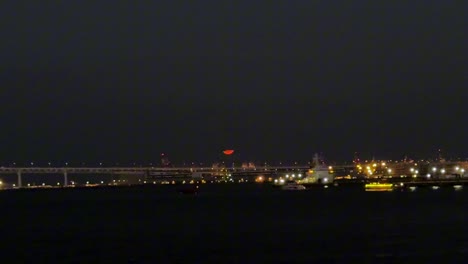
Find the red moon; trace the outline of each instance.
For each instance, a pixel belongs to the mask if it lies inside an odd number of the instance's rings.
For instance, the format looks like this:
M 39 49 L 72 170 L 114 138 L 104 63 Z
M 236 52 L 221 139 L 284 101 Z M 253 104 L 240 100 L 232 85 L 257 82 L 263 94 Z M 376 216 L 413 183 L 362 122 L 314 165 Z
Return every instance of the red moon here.
M 225 150 L 222 152 L 226 155 L 230 155 L 234 153 L 234 150 Z

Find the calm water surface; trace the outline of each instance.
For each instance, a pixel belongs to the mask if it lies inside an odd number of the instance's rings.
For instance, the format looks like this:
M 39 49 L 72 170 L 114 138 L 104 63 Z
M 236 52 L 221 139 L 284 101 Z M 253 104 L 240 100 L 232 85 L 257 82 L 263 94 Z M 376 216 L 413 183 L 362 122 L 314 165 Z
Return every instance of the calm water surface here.
M 448 189 L 377 193 L 354 188 L 319 189 L 302 192 L 289 192 L 277 190 L 267 185 L 248 185 L 227 184 L 223 185 L 201 185 L 199 196 L 177 194 L 175 186 L 142 187 L 111 189 L 70 189 L 0 192 L 2 243 L 0 250 L 5 263 L 19 262 L 28 263 L 199 263 L 312 263 L 371 263 L 458 262 L 468 257 L 468 241 L 467 214 L 468 190 L 456 191 Z

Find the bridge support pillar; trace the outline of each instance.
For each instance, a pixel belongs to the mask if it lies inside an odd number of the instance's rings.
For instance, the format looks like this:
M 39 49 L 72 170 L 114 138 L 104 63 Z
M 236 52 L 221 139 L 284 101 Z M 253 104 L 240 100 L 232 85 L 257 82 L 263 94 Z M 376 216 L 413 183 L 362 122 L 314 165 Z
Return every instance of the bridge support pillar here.
M 64 182 L 63 186 L 66 187 L 68 186 L 68 174 L 66 170 L 64 173 Z
M 22 186 L 22 173 L 21 171 L 17 171 L 17 182 L 18 188 L 21 188 Z

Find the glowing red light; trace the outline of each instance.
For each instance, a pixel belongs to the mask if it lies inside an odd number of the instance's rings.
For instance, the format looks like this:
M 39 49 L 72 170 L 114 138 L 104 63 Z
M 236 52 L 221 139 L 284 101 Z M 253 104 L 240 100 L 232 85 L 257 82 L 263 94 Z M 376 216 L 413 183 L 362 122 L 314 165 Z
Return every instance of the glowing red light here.
M 225 150 L 222 152 L 226 155 L 230 155 L 234 153 L 234 150 Z

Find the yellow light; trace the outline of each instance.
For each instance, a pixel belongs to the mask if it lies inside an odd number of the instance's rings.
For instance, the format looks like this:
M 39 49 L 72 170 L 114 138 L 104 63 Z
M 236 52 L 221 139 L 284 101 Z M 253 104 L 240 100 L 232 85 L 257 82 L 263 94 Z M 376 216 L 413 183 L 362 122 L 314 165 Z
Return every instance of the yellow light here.
M 392 191 L 393 189 L 393 185 L 388 183 L 368 183 L 370 184 L 365 184 L 365 187 L 366 191 Z

